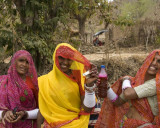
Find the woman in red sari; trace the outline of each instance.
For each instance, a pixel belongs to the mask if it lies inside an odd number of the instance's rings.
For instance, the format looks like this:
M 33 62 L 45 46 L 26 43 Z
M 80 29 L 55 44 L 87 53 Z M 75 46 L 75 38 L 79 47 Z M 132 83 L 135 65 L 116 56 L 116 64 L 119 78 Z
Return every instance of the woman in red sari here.
M 157 128 L 160 126 L 160 112 L 159 114 L 160 108 L 160 50 L 154 50 L 146 59 L 144 63 L 138 71 L 135 77 L 123 77 L 116 81 L 107 92 L 107 94 L 108 94 L 103 103 L 100 115 L 96 125 L 96 128 L 154 128 L 152 127 Z M 113 100 L 113 94 L 118 96 L 114 96 L 117 99 Z M 109 93 L 108 93 L 110 89 L 114 92 Z
M 15 53 L 11 61 L 11 65 L 9 68 L 8 73 L 9 74 L 0 76 L 0 93 L 1 91 L 0 98 L 0 127 L 3 128 L 32 128 L 36 128 L 36 123 L 35 119 L 37 118 L 38 107 L 37 102 L 38 88 L 37 75 L 35 67 L 31 56 L 30 53 L 24 50 L 20 50 Z

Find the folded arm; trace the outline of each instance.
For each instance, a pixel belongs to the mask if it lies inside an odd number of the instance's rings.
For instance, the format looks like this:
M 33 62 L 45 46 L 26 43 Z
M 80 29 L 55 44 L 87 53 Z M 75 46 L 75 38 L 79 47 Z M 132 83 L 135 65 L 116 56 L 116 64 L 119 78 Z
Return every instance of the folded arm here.
M 114 103 L 114 105 L 118 106 L 124 103 L 129 100 L 140 98 L 143 98 L 156 95 L 156 83 L 155 79 L 152 79 L 145 82 L 145 83 L 134 88 L 130 87 L 129 87 L 122 91 L 121 95 L 119 97 Z

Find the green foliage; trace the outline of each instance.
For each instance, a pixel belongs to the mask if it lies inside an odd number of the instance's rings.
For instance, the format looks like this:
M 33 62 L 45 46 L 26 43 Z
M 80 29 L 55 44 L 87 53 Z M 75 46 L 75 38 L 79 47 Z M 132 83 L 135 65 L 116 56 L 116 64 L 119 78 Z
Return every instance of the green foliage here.
M 68 4 L 67 3 L 68 7 L 67 9 L 69 9 L 70 14 L 74 16 L 81 16 L 82 17 L 84 15 L 88 17 L 89 16 L 94 13 L 95 9 L 95 4 L 94 0 L 89 0 L 91 1 L 85 0 L 82 1 L 78 0 L 70 0 Z M 67 0 L 66 2 L 68 2 Z
M 11 6 L 11 2 L 10 0 L 8 1 L 2 1 L 0 4 L 0 47 L 6 46 L 6 45 L 8 46 L 6 50 L 8 52 L 11 54 L 13 53 L 9 51 L 14 51 L 12 50 L 13 46 L 13 43 L 16 36 L 15 27 L 17 23 L 20 23 L 20 21 L 18 17 L 18 15 L 14 7 Z
M 79 32 L 82 38 L 83 36 L 84 38 L 85 30 L 85 23 L 88 18 L 96 12 L 96 6 L 99 4 L 94 1 L 96 0 L 82 0 L 84 1 L 80 0 L 64 0 L 64 4 L 65 6 L 64 8 L 65 12 L 69 12 L 70 18 L 72 19 L 76 19 L 78 22 L 79 28 Z
M 21 0 L 17 0 L 14 4 L 13 1 L 9 0 L 7 1 L 3 0 L 0 4 L 0 47 L 7 45 L 8 45 L 7 51 L 13 51 L 11 54 L 20 49 L 25 49 L 29 51 L 32 55 L 36 63 L 37 69 L 39 69 L 43 63 L 44 59 L 51 63 L 52 61 L 52 54 L 55 47 L 54 42 L 52 38 L 58 22 L 60 21 L 65 23 L 66 22 L 64 13 L 61 5 L 63 1 L 59 0 L 55 1 L 35 0 L 26 0 L 26 2 L 21 4 Z
M 101 19 L 103 19 L 103 20 L 105 23 L 105 28 L 107 28 L 108 24 L 112 23 L 115 19 L 113 16 L 114 10 L 118 7 L 114 4 L 107 3 L 109 2 L 107 1 L 101 0 L 97 0 L 98 6 L 96 6 L 97 12 L 99 9 L 100 14 L 99 18 Z M 102 23 L 102 20 L 101 21 L 100 19 L 100 23 Z
M 81 43 L 80 40 L 70 39 L 70 41 L 69 41 L 72 45 L 74 48 L 78 49 L 79 48 Z
M 160 35 L 156 37 L 156 44 L 160 44 Z
M 131 24 L 135 22 L 141 18 L 143 15 L 144 17 L 145 12 L 155 5 L 155 2 L 152 0 L 137 0 L 139 1 L 125 2 L 124 2 L 120 8 L 121 12 L 119 16 L 119 19 L 117 20 L 120 20 L 128 22 L 130 24 L 131 22 Z
M 112 22 L 116 25 L 125 26 L 129 26 L 134 25 L 135 22 L 129 17 L 124 17 L 118 16 L 120 17 L 116 20 Z
M 52 56 L 56 43 L 54 42 L 59 41 L 59 43 L 63 41 L 68 42 L 68 41 L 72 44 L 77 48 L 80 46 L 80 41 L 76 39 L 70 39 L 69 35 L 70 33 L 70 26 L 67 26 L 68 22 L 70 22 L 70 19 L 74 19 L 78 20 L 79 24 L 84 25 L 86 20 L 100 8 L 107 11 L 112 9 L 112 6 L 107 5 L 107 3 L 102 0 L 82 0 L 84 1 L 78 0 L 25 0 L 25 3 L 20 0 L 1 0 L 0 5 L 0 47 L 7 45 L 7 50 L 12 51 L 12 55 L 16 51 L 20 49 L 25 49 L 29 51 L 32 55 L 36 63 L 37 69 L 44 65 L 44 60 L 50 63 L 52 62 Z M 107 22 L 111 22 L 110 16 L 112 16 L 110 12 L 104 15 Z M 61 33 L 59 36 L 55 35 L 55 31 Z M 59 29 L 62 25 L 63 30 Z M 83 26 L 78 26 L 83 29 Z M 98 4 L 101 3 L 101 6 Z
M 158 44 L 159 46 L 160 42 L 160 30 L 158 30 L 157 33 L 155 40 L 156 44 Z
M 0 52 L 1 50 L 0 55 L 0 63 L 4 63 L 3 62 L 6 57 L 7 53 L 7 48 L 8 46 L 7 45 L 3 47 L 0 47 Z

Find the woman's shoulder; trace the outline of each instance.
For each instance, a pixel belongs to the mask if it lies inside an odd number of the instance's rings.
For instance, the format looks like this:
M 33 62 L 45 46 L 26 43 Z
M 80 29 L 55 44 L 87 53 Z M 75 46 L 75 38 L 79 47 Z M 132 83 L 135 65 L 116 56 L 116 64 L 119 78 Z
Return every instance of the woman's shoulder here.
M 43 84 L 45 81 L 46 83 L 46 79 L 47 81 L 51 76 L 52 78 L 52 71 L 50 72 L 49 73 L 38 77 L 38 85 Z
M 154 78 L 149 80 L 148 80 L 144 83 L 147 84 L 155 84 L 156 83 L 156 79 Z
M 38 77 L 38 82 L 41 81 L 42 81 L 47 78 L 47 74 L 43 75 Z

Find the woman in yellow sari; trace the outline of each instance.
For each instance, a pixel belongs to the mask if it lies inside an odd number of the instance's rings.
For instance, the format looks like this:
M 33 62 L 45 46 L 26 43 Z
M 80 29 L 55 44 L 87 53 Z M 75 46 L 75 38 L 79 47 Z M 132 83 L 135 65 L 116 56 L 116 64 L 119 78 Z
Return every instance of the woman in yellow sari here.
M 97 68 L 94 66 L 90 64 L 90 63 L 83 55 L 70 45 L 66 43 L 62 43 L 57 46 L 53 55 L 54 64 L 53 66 L 53 70 L 47 74 L 40 77 L 39 77 L 38 81 L 39 87 L 39 107 L 40 111 L 38 117 L 38 128 L 40 128 L 42 123 L 44 128 L 87 128 L 88 126 L 90 113 L 95 105 L 95 86 L 94 82 L 97 80 L 98 76 Z M 86 79 L 83 75 L 83 73 L 87 70 L 91 71 L 90 72 L 90 77 Z

